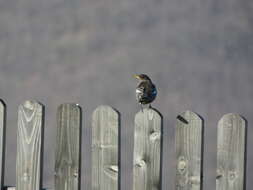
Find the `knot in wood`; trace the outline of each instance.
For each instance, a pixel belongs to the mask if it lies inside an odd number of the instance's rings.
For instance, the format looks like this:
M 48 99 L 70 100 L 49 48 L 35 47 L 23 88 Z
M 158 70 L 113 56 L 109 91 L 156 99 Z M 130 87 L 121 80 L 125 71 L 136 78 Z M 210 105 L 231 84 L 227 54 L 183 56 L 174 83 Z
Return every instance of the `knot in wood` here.
M 107 177 L 109 177 L 114 180 L 117 180 L 118 176 L 118 166 L 116 165 L 108 165 L 104 166 L 104 171 Z
M 200 176 L 191 176 L 189 180 L 191 184 L 199 185 L 200 183 Z
M 150 141 L 155 141 L 159 139 L 160 139 L 160 133 L 159 132 L 155 132 L 155 131 L 151 133 L 149 137 Z
M 30 178 L 30 176 L 26 171 L 23 175 L 23 179 L 24 181 L 28 181 Z
M 117 173 L 118 171 L 118 166 L 116 165 L 111 165 L 109 168 L 111 171 Z
M 62 177 L 63 175 L 62 171 L 60 170 L 55 172 L 54 173 L 55 177 Z
M 229 180 L 233 181 L 234 180 L 237 178 L 237 172 L 235 171 L 230 171 L 229 170 L 228 175 Z
M 179 169 L 180 173 L 183 173 L 185 171 L 186 167 L 186 162 L 184 161 L 180 161 L 178 164 L 178 171 Z
M 180 174 L 184 174 L 186 172 L 187 166 L 187 160 L 182 156 L 183 157 L 179 157 L 178 162 L 178 166 L 177 167 L 178 171 Z
M 217 172 L 216 176 L 216 180 L 220 179 L 223 175 L 223 170 L 221 169 L 217 169 L 216 174 Z
M 137 160 L 136 165 L 137 167 L 141 167 L 142 168 L 146 166 L 146 162 L 142 159 L 138 161 Z
M 74 178 L 77 178 L 78 176 L 78 172 L 76 170 L 73 174 Z

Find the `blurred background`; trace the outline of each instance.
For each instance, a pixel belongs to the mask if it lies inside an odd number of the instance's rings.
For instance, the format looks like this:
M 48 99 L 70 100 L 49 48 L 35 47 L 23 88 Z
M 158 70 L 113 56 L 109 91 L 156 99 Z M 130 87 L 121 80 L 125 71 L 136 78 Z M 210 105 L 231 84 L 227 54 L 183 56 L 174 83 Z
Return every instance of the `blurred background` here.
M 92 111 L 100 104 L 108 104 L 118 109 L 122 114 L 122 190 L 129 190 L 132 178 L 133 122 L 134 114 L 140 110 L 135 100 L 135 88 L 138 82 L 131 76 L 136 73 L 146 73 L 152 78 L 158 89 L 158 96 L 153 105 L 164 115 L 164 146 L 163 189 L 173 189 L 175 173 L 174 128 L 177 114 L 189 109 L 200 114 L 205 120 L 204 189 L 210 190 L 215 188 L 216 146 L 216 124 L 223 114 L 231 112 L 239 113 L 248 119 L 248 147 L 253 147 L 253 135 L 251 126 L 253 113 L 253 6 L 253 1 L 248 0 L 92 0 L 0 0 L 0 97 L 7 103 L 7 145 L 5 185 L 15 185 L 15 178 L 17 111 L 18 105 L 27 99 L 35 99 L 45 104 L 45 120 L 44 187 L 53 187 L 54 153 L 56 129 L 56 110 L 58 105 L 65 102 L 78 102 L 83 108 L 84 120 L 83 132 L 82 189 L 91 190 L 90 179 L 90 153 L 91 135 L 90 124 Z M 253 179 L 253 153 L 250 148 L 248 152 L 247 179 Z M 253 180 L 247 180 L 247 187 L 253 186 Z

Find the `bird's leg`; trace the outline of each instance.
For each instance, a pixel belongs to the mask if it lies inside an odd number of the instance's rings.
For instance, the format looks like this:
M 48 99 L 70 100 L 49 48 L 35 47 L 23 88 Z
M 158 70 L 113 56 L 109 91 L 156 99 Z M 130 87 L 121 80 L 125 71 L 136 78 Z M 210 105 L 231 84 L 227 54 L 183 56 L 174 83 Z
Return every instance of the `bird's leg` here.
M 143 111 L 143 107 L 141 103 L 140 104 L 142 113 Z

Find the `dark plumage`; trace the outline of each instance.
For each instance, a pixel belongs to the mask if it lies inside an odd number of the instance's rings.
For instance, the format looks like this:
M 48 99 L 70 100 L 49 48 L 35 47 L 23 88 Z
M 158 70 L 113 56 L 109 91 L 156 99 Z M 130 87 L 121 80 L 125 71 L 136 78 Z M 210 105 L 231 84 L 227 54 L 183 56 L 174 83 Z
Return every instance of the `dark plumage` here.
M 151 106 L 151 102 L 153 102 L 156 97 L 157 93 L 157 91 L 155 86 L 152 82 L 150 78 L 146 75 L 145 74 L 141 74 L 139 75 L 134 75 L 134 77 L 138 79 L 140 82 L 137 87 L 136 90 L 136 98 L 138 102 L 142 105 L 149 104 L 150 108 Z

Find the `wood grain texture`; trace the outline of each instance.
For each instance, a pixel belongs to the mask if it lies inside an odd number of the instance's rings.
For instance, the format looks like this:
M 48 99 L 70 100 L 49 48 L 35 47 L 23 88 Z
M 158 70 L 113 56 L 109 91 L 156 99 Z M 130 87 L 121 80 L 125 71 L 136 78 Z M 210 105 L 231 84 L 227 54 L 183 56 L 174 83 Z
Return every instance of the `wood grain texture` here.
M 57 131 L 55 161 L 55 190 L 76 190 L 80 189 L 80 156 L 81 140 L 80 142 L 81 136 L 81 108 L 77 104 L 71 103 L 66 103 L 58 106 L 57 117 Z
M 6 124 L 5 120 L 6 116 L 6 109 L 5 104 L 1 99 L 0 102 L 0 188 L 1 190 L 4 184 L 4 178 L 5 156 L 5 132 L 6 128 L 5 124 Z
M 162 147 L 161 149 L 162 143 L 162 117 L 160 113 L 153 109 L 146 108 L 142 111 L 138 112 L 135 117 L 134 153 L 134 156 L 133 187 L 134 190 L 161 190 L 161 164 L 162 166 L 161 157 L 162 159 L 161 153 Z
M 246 120 L 240 116 L 236 114 L 227 114 L 222 117 L 218 124 L 218 128 L 217 151 L 217 167 L 216 186 L 216 190 L 244 190 L 245 186 L 244 171 L 245 173 L 246 150 L 245 145 L 246 147 Z
M 203 121 L 198 115 L 190 111 L 186 111 L 177 117 L 175 132 L 175 145 L 177 165 L 176 166 L 176 177 L 175 186 L 176 190 L 198 190 L 202 189 L 202 167 L 203 135 L 203 129 L 204 131 Z
M 37 102 L 33 101 L 27 101 L 19 106 L 18 115 L 18 121 L 17 144 L 17 150 L 16 173 L 16 190 L 41 190 L 42 170 L 42 159 L 43 121 L 43 117 L 44 113 L 43 110 L 43 106 Z
M 4 187 L 3 190 L 16 190 L 16 188 L 14 187 Z M 46 188 L 48 189 L 44 189 L 44 188 L 41 190 L 54 190 L 50 188 L 51 189 Z
M 93 112 L 92 119 L 92 190 L 118 190 L 119 188 L 119 139 L 120 121 L 120 117 L 118 112 L 112 108 L 108 106 L 100 106 Z

